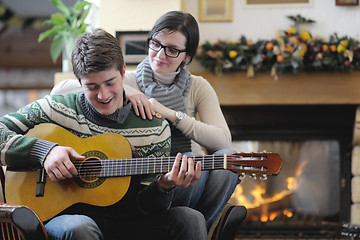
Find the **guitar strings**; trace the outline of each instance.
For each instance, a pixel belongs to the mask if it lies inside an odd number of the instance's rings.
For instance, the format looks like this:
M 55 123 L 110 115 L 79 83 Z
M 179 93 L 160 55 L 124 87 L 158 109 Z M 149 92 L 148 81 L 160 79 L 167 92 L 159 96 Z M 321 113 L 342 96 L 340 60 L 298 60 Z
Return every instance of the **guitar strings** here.
M 75 167 L 80 171 L 81 176 L 87 176 L 92 177 L 100 175 L 111 176 L 126 176 L 139 174 L 162 173 L 171 171 L 173 164 L 175 160 L 175 157 L 172 156 L 168 157 L 151 157 L 135 158 L 113 159 L 93 159 L 82 161 L 78 161 L 74 162 Z M 224 169 L 224 155 L 205 155 L 203 156 L 196 156 L 192 157 L 196 163 L 199 161 L 203 163 L 201 167 L 202 170 L 220 169 Z M 232 158 L 237 154 L 230 154 L 226 156 Z M 250 157 L 244 156 L 239 156 L 244 159 Z M 251 158 L 246 160 L 260 160 L 258 159 L 252 159 Z M 180 162 L 181 165 L 181 159 Z
M 115 159 L 101 159 L 95 162 L 93 161 L 89 163 L 79 162 L 75 162 L 76 167 L 80 172 L 81 176 L 86 177 L 92 177 L 92 178 L 96 175 L 100 175 L 105 174 L 105 176 L 126 176 L 139 174 L 162 173 L 171 171 L 173 164 L 175 160 L 175 157 L 165 157 L 158 159 L 154 159 L 145 157 L 147 158 L 143 158 Z M 213 163 L 206 163 L 202 165 L 202 170 L 214 169 L 218 169 L 223 168 L 224 160 L 223 162 L 224 157 L 222 154 L 221 157 L 204 157 L 206 161 L 214 159 Z M 100 161 L 101 167 L 99 164 Z
M 78 161 L 74 162 L 75 168 L 90 171 L 99 171 L 100 169 L 107 168 L 114 169 L 119 169 L 123 168 L 123 170 L 129 169 L 149 167 L 156 170 L 162 168 L 171 170 L 172 166 L 175 161 L 175 157 L 162 157 L 158 158 L 154 157 L 145 157 L 143 158 L 135 158 L 113 159 L 106 159 L 92 160 Z M 210 157 L 206 156 L 196 156 L 194 161 L 196 162 L 200 161 L 204 160 L 205 165 L 223 166 L 224 162 L 224 156 L 223 155 L 219 156 Z M 212 160 L 211 163 L 207 161 Z M 201 158 L 200 160 L 196 159 Z

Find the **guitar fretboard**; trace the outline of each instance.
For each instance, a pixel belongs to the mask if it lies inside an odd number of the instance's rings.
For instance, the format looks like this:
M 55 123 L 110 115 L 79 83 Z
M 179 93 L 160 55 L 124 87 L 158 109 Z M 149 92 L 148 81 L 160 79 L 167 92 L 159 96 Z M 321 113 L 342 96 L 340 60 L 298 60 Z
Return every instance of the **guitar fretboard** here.
M 102 168 L 99 177 L 103 177 L 128 176 L 146 174 L 156 174 L 170 172 L 176 157 L 164 157 L 154 158 L 150 157 L 148 158 L 143 158 L 121 159 L 111 159 L 101 160 Z M 192 157 L 195 162 L 200 161 L 202 162 L 202 170 L 222 169 L 226 169 L 226 155 L 207 155 L 203 156 L 194 156 Z

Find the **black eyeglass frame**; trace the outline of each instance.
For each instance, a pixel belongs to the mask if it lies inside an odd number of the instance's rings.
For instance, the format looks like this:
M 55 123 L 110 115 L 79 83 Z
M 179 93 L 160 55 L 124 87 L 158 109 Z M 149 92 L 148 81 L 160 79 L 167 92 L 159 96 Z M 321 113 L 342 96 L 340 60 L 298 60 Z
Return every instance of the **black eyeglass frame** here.
M 162 45 L 161 43 L 151 38 L 149 38 L 147 44 L 148 42 L 148 47 L 152 50 L 156 52 L 160 52 L 162 48 L 163 50 L 164 48 L 164 52 L 167 57 L 173 58 L 177 58 L 182 52 L 186 52 L 186 49 L 180 50 L 176 48 Z M 178 53 L 176 56 L 170 56 L 167 54 L 167 50 L 165 50 L 170 48 L 173 49 L 179 52 Z M 160 49 L 158 50 L 156 50 L 150 47 L 150 41 L 156 42 L 156 43 L 160 45 Z

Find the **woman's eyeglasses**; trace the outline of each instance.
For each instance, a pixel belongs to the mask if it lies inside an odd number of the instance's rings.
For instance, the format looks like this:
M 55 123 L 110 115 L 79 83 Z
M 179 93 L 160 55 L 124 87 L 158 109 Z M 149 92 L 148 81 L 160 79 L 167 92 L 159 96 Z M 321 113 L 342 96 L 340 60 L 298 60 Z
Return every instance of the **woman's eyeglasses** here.
M 151 50 L 158 52 L 162 49 L 164 49 L 165 55 L 172 58 L 177 58 L 182 52 L 186 52 L 186 49 L 182 50 L 177 49 L 172 47 L 166 46 L 163 45 L 155 40 L 151 39 L 148 40 L 148 45 Z

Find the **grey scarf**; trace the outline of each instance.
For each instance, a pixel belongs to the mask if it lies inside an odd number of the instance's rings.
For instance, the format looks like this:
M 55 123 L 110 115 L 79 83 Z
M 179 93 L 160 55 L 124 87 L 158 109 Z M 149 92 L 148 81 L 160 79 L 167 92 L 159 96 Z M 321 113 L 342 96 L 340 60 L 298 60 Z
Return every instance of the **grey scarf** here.
M 148 98 L 154 98 L 165 106 L 176 111 L 186 112 L 185 99 L 188 95 L 191 84 L 191 76 L 185 67 L 185 63 L 180 64 L 180 73 L 176 77 L 175 81 L 170 87 L 166 87 L 162 86 L 156 82 L 153 76 L 153 72 L 149 63 L 148 56 L 139 64 L 136 70 L 136 75 L 138 84 L 141 90 L 146 96 Z
M 186 68 L 184 62 L 180 66 L 180 72 L 176 77 L 174 83 L 170 87 L 166 87 L 158 84 L 154 78 L 153 72 L 149 63 L 149 60 L 147 56 L 137 67 L 136 72 L 137 81 L 138 85 L 147 98 L 154 98 L 162 104 L 168 108 L 178 111 L 186 112 L 185 99 L 188 95 L 191 84 L 191 75 Z M 191 146 L 190 139 L 186 137 L 181 131 L 174 127 L 172 127 L 171 134 L 171 155 L 174 155 L 178 152 L 182 152 L 182 153 L 191 151 Z

